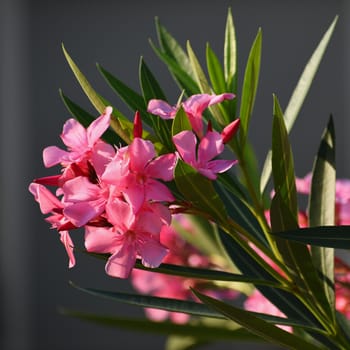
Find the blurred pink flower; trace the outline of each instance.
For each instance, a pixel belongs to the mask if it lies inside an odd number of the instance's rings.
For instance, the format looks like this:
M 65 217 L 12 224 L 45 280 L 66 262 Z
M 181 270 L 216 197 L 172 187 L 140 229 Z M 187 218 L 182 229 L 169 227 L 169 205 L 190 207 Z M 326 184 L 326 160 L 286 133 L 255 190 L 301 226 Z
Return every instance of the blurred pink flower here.
M 230 169 L 238 161 L 234 160 L 211 160 L 223 152 L 224 147 L 221 135 L 215 131 L 208 131 L 205 136 L 201 139 L 197 150 L 197 136 L 191 131 L 185 130 L 173 136 L 173 141 L 179 154 L 183 160 L 194 168 L 198 170 L 198 172 L 210 179 L 215 180 L 218 176 L 215 174 L 224 172 Z
M 134 288 L 141 293 L 144 294 L 167 298 L 172 298 L 182 300 L 194 300 L 194 296 L 190 289 L 191 286 L 207 294 L 217 297 L 235 298 L 239 292 L 222 288 L 218 289 L 202 281 L 195 279 L 152 272 L 142 270 L 134 269 L 131 275 Z M 209 258 L 201 253 L 193 246 L 184 240 L 177 232 L 173 226 L 163 226 L 160 235 L 162 244 L 167 247 L 169 251 L 163 260 L 163 263 L 171 264 L 181 266 L 187 266 L 201 268 L 217 268 L 211 262 Z M 191 317 L 187 314 L 149 308 L 145 309 L 147 317 L 155 321 L 162 321 L 169 318 L 173 323 L 186 323 Z M 185 230 L 192 234 L 196 234 L 194 227 L 190 220 L 185 215 L 179 214 L 173 216 L 173 220 Z
M 245 300 L 244 304 L 244 308 L 249 311 L 261 313 L 279 317 L 286 317 L 284 313 L 283 313 L 256 289 L 255 289 L 253 293 Z M 289 326 L 279 325 L 280 328 L 286 330 L 284 331 L 292 332 L 292 327 Z

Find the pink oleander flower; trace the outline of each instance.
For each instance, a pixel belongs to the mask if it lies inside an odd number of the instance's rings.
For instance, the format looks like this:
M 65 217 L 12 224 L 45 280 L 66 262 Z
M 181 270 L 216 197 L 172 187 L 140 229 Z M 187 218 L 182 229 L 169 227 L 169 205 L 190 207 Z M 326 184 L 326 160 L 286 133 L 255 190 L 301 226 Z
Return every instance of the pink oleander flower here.
M 136 213 L 143 205 L 147 201 L 172 202 L 174 198 L 168 187 L 164 185 L 161 181 L 171 181 L 173 178 L 173 173 L 176 161 L 176 154 L 166 154 L 157 157 L 153 144 L 149 141 L 136 137 L 130 145 L 119 150 L 107 166 L 102 176 L 102 180 L 107 183 L 114 185 L 121 191 L 126 199 L 132 206 Z
M 202 115 L 205 109 L 212 105 L 220 103 L 227 99 L 233 99 L 236 95 L 229 93 L 224 93 L 219 95 L 199 94 L 192 95 L 192 96 L 182 103 L 182 107 L 188 116 L 193 129 L 198 136 L 202 138 L 203 132 L 203 124 Z M 171 106 L 166 102 L 162 100 L 153 99 L 149 101 L 147 111 L 164 119 L 173 119 L 175 116 L 179 107 L 180 106 Z
M 164 224 L 163 219 L 153 211 L 148 208 L 144 209 L 140 209 L 136 215 L 129 204 L 119 199 L 115 199 L 106 206 L 106 216 L 111 226 L 107 227 L 86 226 L 85 233 L 85 247 L 90 252 L 111 254 L 106 264 L 105 269 L 107 274 L 114 277 L 124 278 L 128 277 L 138 257 L 142 259 L 142 265 L 149 267 L 158 267 L 168 250 L 160 242 L 160 232 Z
M 224 172 L 230 169 L 233 165 L 237 163 L 237 160 L 212 160 L 224 151 L 224 146 L 221 135 L 215 131 L 208 131 L 204 137 L 200 141 L 197 150 L 197 136 L 191 131 L 185 130 L 173 136 L 173 141 L 179 154 L 183 161 L 190 165 L 203 175 L 212 180 L 217 178 L 216 174 Z
M 66 179 L 81 175 L 89 176 L 89 164 L 92 165 L 96 173 L 102 173 L 108 160 L 115 155 L 114 147 L 99 139 L 108 128 L 110 123 L 110 118 L 112 111 L 112 107 L 107 107 L 104 113 L 90 124 L 86 130 L 76 119 L 69 119 L 64 125 L 61 137 L 63 143 L 67 146 L 67 150 L 63 150 L 56 146 L 50 146 L 44 149 L 43 154 L 43 159 L 45 167 L 51 167 L 60 163 L 66 169 L 62 177 Z
M 74 228 L 74 225 L 70 223 L 69 219 L 63 214 L 64 205 L 44 186 L 40 184 L 34 183 L 29 184 L 29 190 L 33 195 L 36 201 L 39 203 L 41 212 L 44 214 L 52 214 L 45 219 L 50 223 L 51 223 L 51 227 L 58 230 L 60 235 L 60 239 L 66 250 L 69 260 L 69 268 L 72 268 L 75 264 L 75 259 L 73 251 L 74 246 L 68 231 L 63 229 L 65 227 L 69 227 Z
M 141 270 L 134 269 L 131 275 L 133 287 L 140 293 L 160 297 L 184 300 L 194 300 L 194 296 L 190 289 L 191 286 L 205 293 L 214 297 L 224 297 L 230 299 L 237 298 L 238 292 L 222 288 L 218 289 L 208 284 L 203 284 L 202 281 L 195 279 L 169 275 Z M 163 226 L 160 234 L 161 242 L 169 251 L 163 260 L 163 263 L 200 268 L 215 268 L 208 257 L 202 254 L 194 247 L 184 240 L 177 232 L 173 226 Z M 145 308 L 145 312 L 147 317 L 154 321 L 162 321 L 169 318 L 172 322 L 182 324 L 187 322 L 191 316 L 187 314 L 149 308 Z M 185 230 L 194 235 L 196 232 L 191 222 L 186 215 L 179 214 L 173 216 L 173 220 Z

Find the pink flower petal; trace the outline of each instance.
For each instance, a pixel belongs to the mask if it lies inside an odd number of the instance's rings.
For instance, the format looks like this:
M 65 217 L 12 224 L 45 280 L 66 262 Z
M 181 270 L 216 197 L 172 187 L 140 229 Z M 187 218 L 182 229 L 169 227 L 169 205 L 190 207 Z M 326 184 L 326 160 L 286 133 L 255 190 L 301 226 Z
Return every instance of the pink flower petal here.
M 185 130 L 173 136 L 173 141 L 175 145 L 177 150 L 184 161 L 189 164 L 192 165 L 196 164 L 196 147 L 197 141 L 196 137 L 193 132 L 186 130 Z
M 87 140 L 87 146 L 92 147 L 99 139 L 108 128 L 110 124 L 110 120 L 112 111 L 112 107 L 107 107 L 102 115 L 94 120 L 89 126 L 86 130 Z
M 132 228 L 133 231 L 140 233 L 146 233 L 152 235 L 156 238 L 156 237 L 159 239 L 160 232 L 163 225 L 161 218 L 154 213 L 153 212 L 145 211 L 141 211 L 137 216 L 135 222 L 135 223 Z
M 138 252 L 142 259 L 142 263 L 144 266 L 153 268 L 158 267 L 161 263 L 163 259 L 167 254 L 168 250 L 157 241 L 152 239 L 147 239 L 142 245 L 138 247 Z
M 106 204 L 106 213 L 108 221 L 116 227 L 119 231 L 123 232 L 127 232 L 131 227 L 134 224 L 135 218 L 132 208 L 129 204 L 123 201 L 118 199 L 114 199 L 114 200 Z
M 158 157 L 151 161 L 147 166 L 147 175 L 153 178 L 161 179 L 165 181 L 169 181 L 173 180 L 174 176 L 174 170 L 176 162 L 176 155 L 172 153 L 170 154 L 166 154 Z
M 108 260 L 105 269 L 107 274 L 113 277 L 122 278 L 128 278 L 132 269 L 135 264 L 137 254 L 135 248 L 133 244 L 128 244 L 127 245 L 125 241 L 120 247 L 120 249 L 113 254 Z
M 88 146 L 88 142 L 86 133 L 86 129 L 77 121 L 72 118 L 67 120 L 63 127 L 63 131 L 61 137 L 65 145 L 70 149 L 75 151 L 84 152 L 87 146 Z
M 153 114 L 159 116 L 164 119 L 170 119 L 174 118 L 175 115 L 177 110 L 175 107 L 170 106 L 167 102 L 161 100 L 155 99 L 153 99 L 149 101 L 147 109 L 148 112 Z
M 110 253 L 115 251 L 120 245 L 120 238 L 121 236 L 114 231 L 113 228 L 99 227 L 89 226 L 85 226 L 85 239 L 84 243 L 86 248 L 88 252 L 103 253 Z
M 59 208 L 63 208 L 63 206 L 61 202 L 44 186 L 40 184 L 35 183 L 31 183 L 29 186 L 29 190 L 33 195 L 36 201 L 39 203 L 41 212 L 44 214 L 47 214 L 53 211 L 54 209 Z
M 156 180 L 151 179 L 149 178 L 145 184 L 145 195 L 144 200 L 147 201 L 160 201 L 171 202 L 175 200 L 175 199 L 169 188 L 162 183 Z
M 63 211 L 64 215 L 77 227 L 81 227 L 83 226 L 103 213 L 105 206 L 105 202 L 103 199 L 99 199 L 95 201 L 85 202 L 80 202 L 68 205 Z
M 148 162 L 152 160 L 156 155 L 153 143 L 152 142 L 138 138 L 135 138 L 129 147 L 130 163 L 130 170 L 138 173 L 143 174 L 145 168 Z
M 206 163 L 224 151 L 224 147 L 221 136 L 219 133 L 214 131 L 212 132 L 209 131 L 202 139 L 200 142 L 198 149 L 198 163 L 201 165 Z
M 64 195 L 65 202 L 83 202 L 93 200 L 95 200 L 100 197 L 101 193 L 101 189 L 98 185 L 91 183 L 87 177 L 81 176 L 72 179 L 66 182 L 65 183 L 62 188 Z
M 48 146 L 50 147 L 46 147 L 43 151 L 43 158 L 44 166 L 48 168 L 63 162 L 68 161 L 69 161 L 69 157 L 70 153 L 55 146 Z
M 75 257 L 73 251 L 74 245 L 68 231 L 61 231 L 59 232 L 60 236 L 60 239 L 66 250 L 67 254 L 69 258 L 69 268 L 71 268 L 75 266 L 76 262 Z
M 238 161 L 236 160 L 224 160 L 218 159 L 220 160 L 215 160 L 208 162 L 207 168 L 214 172 L 215 173 L 222 173 L 230 169 L 233 165 L 237 164 Z

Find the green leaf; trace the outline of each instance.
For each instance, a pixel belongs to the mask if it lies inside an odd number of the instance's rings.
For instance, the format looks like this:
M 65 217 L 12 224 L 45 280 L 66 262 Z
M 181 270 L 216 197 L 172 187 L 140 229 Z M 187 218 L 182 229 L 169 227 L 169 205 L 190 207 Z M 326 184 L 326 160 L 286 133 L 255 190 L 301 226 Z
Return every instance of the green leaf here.
M 305 244 L 308 244 L 317 246 L 334 248 L 339 249 L 350 249 L 350 226 L 321 226 L 317 227 L 302 228 L 293 230 L 289 230 L 282 232 L 273 232 L 273 235 Z
M 274 325 L 269 323 L 250 312 L 240 309 L 231 305 L 205 295 L 197 291 L 193 290 L 194 294 L 204 303 L 231 320 L 239 324 L 246 329 L 256 335 L 272 343 L 291 349 L 303 349 L 314 350 L 322 348 L 313 344 Z
M 155 22 L 158 39 L 161 49 L 165 54 L 173 59 L 176 63 L 182 67 L 186 74 L 194 79 L 194 76 L 192 68 L 191 63 L 186 53 L 178 43 L 174 37 L 168 32 L 164 26 L 160 24 L 159 20 L 156 16 Z
M 245 71 L 242 90 L 242 94 L 240 110 L 240 130 L 241 146 L 243 147 L 246 141 L 247 137 L 250 119 L 253 111 L 255 100 L 258 84 L 260 69 L 261 54 L 262 38 L 262 33 L 260 28 L 253 43 L 248 59 Z
M 208 72 L 213 89 L 216 94 L 220 94 L 226 92 L 227 92 L 226 84 L 225 79 L 224 72 L 218 58 L 215 53 L 211 48 L 209 44 L 210 43 L 207 43 L 206 48 L 206 59 Z
M 203 70 L 191 46 L 189 40 L 187 43 L 187 49 L 189 58 L 192 65 L 193 70 L 195 74 L 196 80 L 201 92 L 207 94 L 212 94 L 211 88 Z M 224 115 L 220 111 L 219 107 L 217 105 L 213 105 L 209 107 L 209 109 L 215 119 L 219 124 L 223 126 L 228 124 L 230 120 L 225 120 Z
M 226 321 L 217 325 L 213 325 L 201 322 L 183 324 L 176 324 L 169 321 L 155 322 L 147 319 L 143 319 L 124 317 L 119 317 L 107 315 L 102 315 L 78 311 L 64 308 L 60 308 L 59 311 L 63 315 L 76 318 L 109 327 L 127 329 L 143 332 L 168 335 L 170 334 L 185 337 L 194 337 L 198 340 L 203 341 L 231 340 L 238 341 L 242 340 L 253 341 L 260 341 L 260 339 L 253 336 L 244 329 L 230 326 L 228 326 Z
M 128 106 L 134 112 L 138 110 L 141 114 L 142 118 L 148 125 L 152 125 L 152 121 L 150 116 L 147 111 L 147 107 L 144 98 L 125 84 L 120 80 L 114 76 L 100 65 L 97 63 L 97 67 L 101 74 L 109 84 L 111 87 Z
M 318 153 L 314 163 L 310 196 L 309 203 L 309 226 L 319 226 L 334 225 L 335 221 L 335 194 L 336 180 L 335 157 L 335 135 L 333 121 L 331 117 L 322 138 Z M 335 318 L 334 277 L 334 249 L 330 248 L 311 246 L 312 258 L 315 266 L 321 273 L 324 291 L 327 297 L 331 312 Z
M 187 73 L 183 66 L 179 63 L 172 57 L 168 55 L 164 52 L 160 50 L 150 41 L 151 46 L 154 51 L 158 56 L 166 65 L 172 75 L 179 86 L 181 90 L 185 90 L 185 94 L 188 96 L 195 94 L 200 93 L 200 90 L 195 80 L 192 76 Z
M 229 8 L 227 16 L 225 31 L 224 52 L 224 72 L 226 87 L 225 91 L 230 92 L 236 94 L 237 90 L 237 58 L 236 37 L 233 19 L 232 15 L 231 8 Z M 226 101 L 228 105 L 227 110 L 232 113 L 232 117 L 236 115 L 236 99 L 232 99 L 234 100 Z
M 274 96 L 274 101 L 272 141 L 272 168 L 275 192 L 279 194 L 281 199 L 284 203 L 295 223 L 297 223 L 297 195 L 295 183 L 294 166 L 292 151 L 290 146 L 287 132 L 285 126 L 282 112 L 276 96 Z M 287 229 L 294 228 L 292 227 L 286 227 Z
M 224 69 L 225 79 L 228 87 L 234 86 L 233 82 L 236 78 L 237 74 L 236 68 L 237 60 L 236 37 L 231 8 L 229 8 L 227 16 L 225 31 L 224 54 Z
M 227 217 L 225 206 L 216 192 L 211 181 L 199 173 L 192 167 L 181 160 L 178 160 L 175 170 L 175 182 L 178 189 L 183 195 L 186 200 L 190 201 L 194 209 L 198 209 L 203 214 L 208 215 L 208 218 L 218 223 L 226 221 Z
M 257 289 L 281 311 L 290 318 L 298 320 L 299 323 L 308 325 L 320 326 L 318 322 L 305 306 L 295 295 L 279 289 L 261 285 L 256 285 Z M 227 253 L 244 275 L 255 276 L 259 279 L 276 282 L 275 278 L 271 276 L 271 274 L 257 263 L 248 253 L 244 251 L 238 243 L 230 236 L 220 231 L 219 233 L 221 241 L 227 252 Z
M 188 117 L 182 106 L 181 105 L 177 112 L 173 121 L 172 128 L 172 134 L 173 136 L 185 130 L 192 130 L 192 127 Z
M 142 56 L 141 58 L 140 58 L 139 71 L 139 77 L 141 88 L 144 98 L 146 105 L 150 99 L 160 99 L 166 101 L 168 101 L 158 82 L 146 64 Z
M 92 104 L 98 112 L 102 114 L 108 104 L 106 104 L 104 99 L 93 89 L 91 85 L 67 52 L 63 44 L 62 45 L 62 49 L 68 63 L 80 85 Z M 124 121 L 124 116 L 115 108 L 113 108 L 113 114 L 115 117 L 112 116 L 111 121 L 111 126 L 116 132 L 120 136 L 128 143 L 130 143 L 130 138 L 128 133 L 126 129 L 127 125 Z
M 80 124 L 82 124 L 86 129 L 95 119 L 95 117 L 91 115 L 70 99 L 64 94 L 62 90 L 59 90 L 60 95 L 66 107 L 73 117 L 78 120 Z M 124 144 L 124 141 L 114 132 L 109 129 L 101 136 L 103 140 L 108 143 L 114 145 Z
M 323 56 L 325 52 L 333 32 L 338 19 L 337 15 L 322 38 L 306 65 L 301 75 L 290 99 L 284 114 L 287 131 L 290 131 L 297 117 L 305 99 L 315 76 Z M 271 173 L 271 152 L 269 152 L 265 161 L 261 177 L 260 186 L 262 192 L 264 192 L 269 180 Z
M 103 113 L 106 106 L 102 101 L 98 94 L 96 92 L 92 87 L 86 78 L 79 69 L 66 50 L 63 44 L 62 45 L 62 49 L 66 59 L 75 76 L 77 79 L 83 90 L 91 102 L 98 112 L 102 114 Z

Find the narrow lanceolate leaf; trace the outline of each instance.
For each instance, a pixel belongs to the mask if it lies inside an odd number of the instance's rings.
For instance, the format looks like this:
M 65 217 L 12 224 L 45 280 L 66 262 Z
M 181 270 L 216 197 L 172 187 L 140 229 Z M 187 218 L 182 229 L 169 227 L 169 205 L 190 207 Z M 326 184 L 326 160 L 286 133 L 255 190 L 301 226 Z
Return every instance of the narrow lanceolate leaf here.
M 149 100 L 154 99 L 160 99 L 166 101 L 167 101 L 167 99 L 158 82 L 147 65 L 146 64 L 143 58 L 143 57 L 140 58 L 139 71 L 139 78 L 142 91 L 145 102 L 147 104 Z
M 309 203 L 309 226 L 319 226 L 334 225 L 335 221 L 335 192 L 336 180 L 335 157 L 335 135 L 333 121 L 331 116 L 327 127 L 323 134 L 317 156 L 314 163 L 310 198 Z M 330 311 L 335 318 L 334 276 L 334 248 L 328 248 L 315 246 L 311 246 L 312 258 L 315 266 L 320 271 L 323 284 L 323 288 L 328 300 L 330 307 Z
M 237 57 L 236 38 L 234 24 L 232 15 L 231 8 L 229 8 L 227 16 L 225 31 L 224 52 L 224 71 L 226 87 L 226 92 L 230 92 L 236 94 L 237 90 Z M 232 116 L 236 116 L 236 99 L 226 101 L 228 106 L 228 111 L 232 112 Z
M 209 77 L 214 91 L 216 94 L 220 94 L 226 92 L 227 92 L 226 84 L 225 79 L 224 72 L 221 65 L 219 60 L 215 53 L 207 42 L 206 49 L 206 60 Z
M 102 115 L 107 105 L 102 97 L 94 90 L 89 82 L 80 70 L 68 53 L 62 43 L 62 49 L 67 61 L 75 76 L 80 85 L 92 104 L 99 113 Z M 123 122 L 123 115 L 115 108 L 113 108 L 113 115 L 111 121 L 111 126 L 122 139 L 128 143 L 130 143 L 130 138 L 128 133 L 126 130 L 127 125 Z
M 231 9 L 228 10 L 225 31 L 224 54 L 224 70 L 225 78 L 228 88 L 233 84 L 234 79 L 236 79 L 237 51 L 236 46 L 236 38 L 235 31 L 232 14 Z
M 194 76 L 192 68 L 191 63 L 186 53 L 179 44 L 176 40 L 166 29 L 163 25 L 161 25 L 158 18 L 155 19 L 156 28 L 158 39 L 161 49 L 167 56 L 172 58 L 179 66 L 180 64 L 182 68 L 186 73 L 186 74 L 194 79 Z
M 291 130 L 310 88 L 311 85 L 327 47 L 338 19 L 337 15 L 322 38 L 306 65 L 301 75 L 290 99 L 284 114 L 286 126 L 288 132 Z M 261 192 L 264 192 L 269 180 L 271 173 L 271 151 L 269 151 L 263 167 L 260 184 Z
M 317 227 L 300 228 L 294 230 L 290 230 L 275 232 L 273 232 L 273 235 L 286 239 L 307 244 L 323 247 L 327 247 L 339 249 L 350 249 L 350 226 L 321 226 Z
M 208 81 L 198 59 L 195 54 L 188 40 L 187 45 L 188 54 L 196 79 L 197 83 L 201 91 L 201 93 L 212 94 L 212 91 Z M 213 105 L 208 108 L 218 123 L 223 126 L 228 124 L 230 122 L 227 120 L 225 118 L 217 105 Z
M 96 92 L 92 87 L 86 78 L 72 59 L 66 50 L 63 44 L 62 45 L 62 49 L 67 61 L 75 76 L 90 101 L 99 113 L 103 113 L 106 106 L 104 104 L 97 93 Z
M 148 125 L 152 125 L 152 121 L 150 116 L 147 112 L 147 107 L 144 98 L 140 94 L 136 92 L 116 77 L 114 76 L 108 71 L 101 66 L 102 65 L 97 64 L 97 67 L 101 74 L 105 79 L 111 87 L 132 111 L 135 112 L 137 109 L 141 114 L 143 122 L 144 120 Z
M 297 214 L 297 197 L 296 192 L 292 151 L 288 140 L 288 136 L 284 121 L 283 115 L 276 97 L 274 99 L 274 108 L 272 158 L 272 170 L 275 187 L 275 195 L 272 201 L 270 216 L 271 216 L 271 224 L 273 232 L 295 229 L 298 227 Z M 305 245 L 278 238 L 276 241 L 277 247 L 286 265 L 290 267 L 296 284 L 305 289 L 312 298 L 312 302 L 319 308 L 321 312 L 327 313 L 329 309 L 329 304 L 322 288 L 321 281 L 313 263 L 309 251 Z
M 242 91 L 242 95 L 240 109 L 240 121 L 241 119 L 240 129 L 241 145 L 244 146 L 247 136 L 250 119 L 253 111 L 259 78 L 260 68 L 261 55 L 262 39 L 262 33 L 260 28 L 251 48 L 246 67 L 244 77 Z
M 172 124 L 172 136 L 173 136 L 185 130 L 192 130 L 192 127 L 188 117 L 182 106 L 181 105 L 176 114 Z
M 207 42 L 206 51 L 206 56 L 207 68 L 212 88 L 215 94 L 219 94 L 228 92 L 232 92 L 233 89 L 229 89 L 226 87 L 226 83 L 223 69 L 220 62 L 218 58 Z M 227 100 L 222 102 L 218 106 L 222 114 L 226 125 L 235 118 L 235 111 L 233 107 L 233 102 L 235 102 L 235 99 L 231 100 Z
M 150 43 L 151 47 L 158 56 L 166 65 L 168 69 L 179 86 L 181 90 L 185 90 L 185 95 L 188 96 L 195 94 L 200 93 L 200 90 L 195 80 L 195 78 L 188 74 L 184 69 L 184 67 L 173 58 L 155 46 L 151 40 Z
M 109 327 L 134 330 L 142 332 L 167 335 L 171 334 L 183 337 L 193 337 L 198 340 L 203 341 L 231 340 L 240 341 L 260 341 L 260 339 L 252 336 L 252 334 L 243 329 L 239 325 L 233 326 L 228 326 L 226 321 L 221 321 L 218 325 L 214 324 L 208 324 L 201 322 L 183 325 L 174 323 L 169 321 L 159 321 L 155 322 L 148 319 L 142 319 L 126 317 L 120 317 L 96 314 L 62 308 L 58 310 L 63 315 L 76 318 Z
M 275 192 L 279 194 L 295 220 L 297 223 L 297 195 L 295 183 L 294 164 L 292 152 L 289 142 L 288 134 L 286 130 L 282 112 L 278 100 L 276 96 L 274 96 L 273 120 L 272 143 L 272 168 Z
M 183 195 L 186 200 L 190 201 L 193 209 L 198 210 L 216 223 L 226 222 L 227 216 L 224 204 L 216 192 L 211 181 L 197 172 L 195 169 L 181 160 L 178 160 L 175 170 L 175 180 L 177 188 Z
M 291 349 L 319 350 L 321 348 L 296 335 L 289 333 L 274 325 L 269 323 L 250 312 L 241 309 L 205 295 L 197 291 L 193 291 L 196 296 L 205 304 L 209 306 L 229 319 L 237 323 L 254 334 L 272 343 Z

